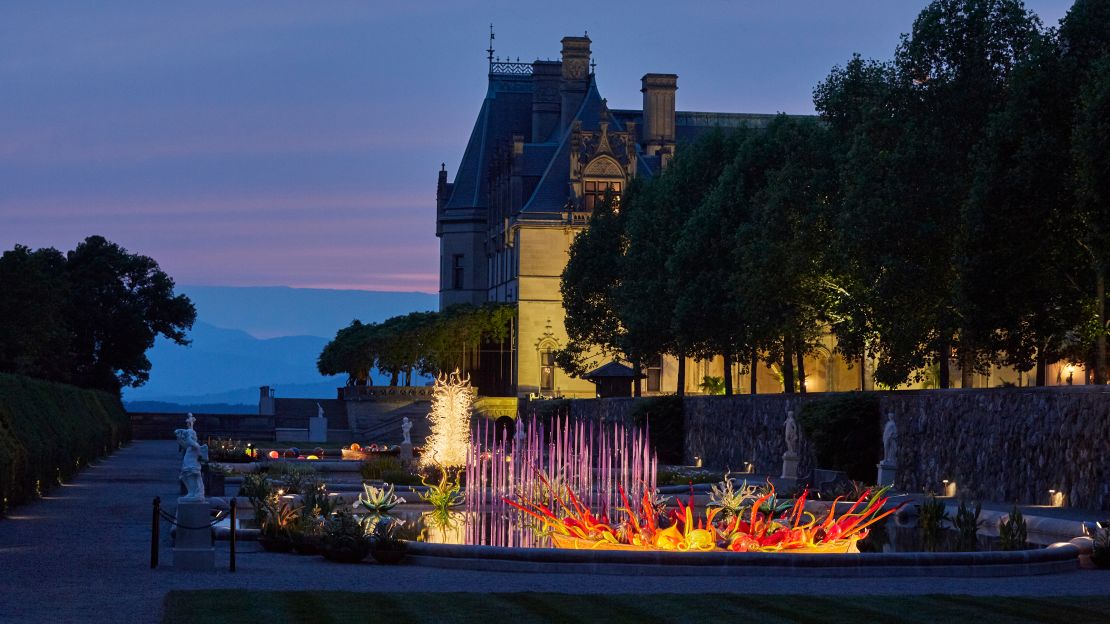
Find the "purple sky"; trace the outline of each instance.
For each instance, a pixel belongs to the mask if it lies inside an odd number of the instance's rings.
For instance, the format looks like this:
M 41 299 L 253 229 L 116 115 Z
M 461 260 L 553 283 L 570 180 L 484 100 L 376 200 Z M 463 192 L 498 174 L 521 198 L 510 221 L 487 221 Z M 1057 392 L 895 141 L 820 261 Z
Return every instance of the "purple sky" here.
M 24 2 L 0 6 L 0 249 L 22 244 L 67 249 L 94 232 L 154 258 L 181 284 L 255 285 L 435 291 L 438 247 L 434 234 L 434 186 L 440 161 L 453 176 L 484 92 L 488 23 L 495 23 L 497 55 L 558 59 L 560 37 L 590 31 L 601 91 L 614 109 L 640 107 L 639 76 L 650 71 L 679 73 L 678 108 L 688 110 L 810 113 L 812 86 L 853 53 L 887 59 L 925 1 L 877 0 L 562 2 L 103 2 Z M 1071 4 L 1066 0 L 1026 2 L 1048 24 L 1055 24 Z

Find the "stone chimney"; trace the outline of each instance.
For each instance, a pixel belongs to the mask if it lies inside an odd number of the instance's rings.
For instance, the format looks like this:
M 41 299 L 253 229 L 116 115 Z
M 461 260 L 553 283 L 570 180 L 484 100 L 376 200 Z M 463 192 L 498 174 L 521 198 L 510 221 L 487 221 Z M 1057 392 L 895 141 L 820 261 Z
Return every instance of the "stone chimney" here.
M 532 79 L 533 83 L 532 118 L 532 125 L 531 142 L 537 143 L 546 141 L 560 125 L 560 90 L 562 75 L 560 62 L 554 61 L 537 61 L 533 63 Z
M 275 415 L 275 394 L 274 389 L 268 386 L 261 386 L 260 389 L 259 412 L 260 415 Z
M 675 137 L 675 93 L 677 89 L 677 74 L 647 74 L 642 77 L 643 109 L 643 127 L 641 133 L 641 144 L 646 155 L 660 155 L 665 161 L 674 153 Z
M 564 37 L 561 41 L 562 45 L 561 82 L 560 88 L 561 102 L 561 121 L 560 128 L 564 130 L 569 127 L 583 101 L 588 87 L 589 79 L 590 46 L 591 40 L 587 37 Z

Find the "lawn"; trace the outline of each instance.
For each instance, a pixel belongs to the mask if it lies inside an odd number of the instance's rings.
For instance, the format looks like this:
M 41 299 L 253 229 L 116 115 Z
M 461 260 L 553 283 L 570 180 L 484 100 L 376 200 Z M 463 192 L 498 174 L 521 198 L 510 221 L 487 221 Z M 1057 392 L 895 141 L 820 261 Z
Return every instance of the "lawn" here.
M 542 593 L 380 593 L 279 591 L 200 590 L 169 592 L 166 597 L 164 623 L 310 622 L 314 624 L 364 622 L 516 622 L 595 622 L 644 624 L 650 622 L 756 622 L 763 624 L 785 622 L 869 624 L 873 622 L 977 622 L 1028 622 L 1105 623 L 1110 609 L 1110 597 L 1013 598 L 952 595 L 824 597 L 727 594 L 679 594 L 645 595 L 621 594 L 581 595 Z

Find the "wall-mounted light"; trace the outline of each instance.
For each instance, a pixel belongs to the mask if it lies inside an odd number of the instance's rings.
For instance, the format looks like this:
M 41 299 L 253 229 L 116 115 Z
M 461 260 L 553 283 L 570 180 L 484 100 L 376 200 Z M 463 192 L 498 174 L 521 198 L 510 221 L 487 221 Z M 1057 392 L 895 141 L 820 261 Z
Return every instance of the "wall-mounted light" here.
M 942 480 L 943 490 L 943 496 L 948 497 L 955 497 L 957 488 L 954 480 L 945 479 Z
M 701 457 L 700 456 L 696 456 L 694 457 L 695 461 L 695 464 L 694 464 L 696 468 L 700 468 L 703 466 L 703 462 Z
M 752 474 L 754 471 L 754 464 L 750 462 L 744 462 L 744 473 L 748 474 Z

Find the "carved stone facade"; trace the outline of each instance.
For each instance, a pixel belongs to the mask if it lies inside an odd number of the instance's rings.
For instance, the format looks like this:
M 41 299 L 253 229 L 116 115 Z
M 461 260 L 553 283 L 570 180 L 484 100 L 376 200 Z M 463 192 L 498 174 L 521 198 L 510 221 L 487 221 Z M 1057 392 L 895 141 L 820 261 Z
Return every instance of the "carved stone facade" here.
M 559 281 L 572 240 L 586 226 L 594 205 L 610 192 L 617 201 L 633 176 L 655 176 L 666 166 L 680 141 L 689 141 L 711 128 L 759 127 L 771 121 L 773 115 L 688 112 L 675 111 L 676 74 L 647 74 L 642 78 L 643 110 L 610 110 L 599 92 L 597 79 L 592 70 L 589 37 L 564 37 L 560 60 L 517 63 L 490 60 L 489 87 L 453 183 L 442 169 L 437 188 L 437 230 L 441 254 L 440 307 L 491 301 L 513 303 L 519 308 L 510 349 L 502 355 L 513 361 L 504 392 L 521 396 L 535 394 L 593 397 L 594 384 L 570 377 L 557 368 L 549 375 L 548 351 L 566 346 Z M 673 379 L 677 362 L 667 359 L 654 379 Z M 695 391 L 701 377 L 689 376 L 690 388 Z

